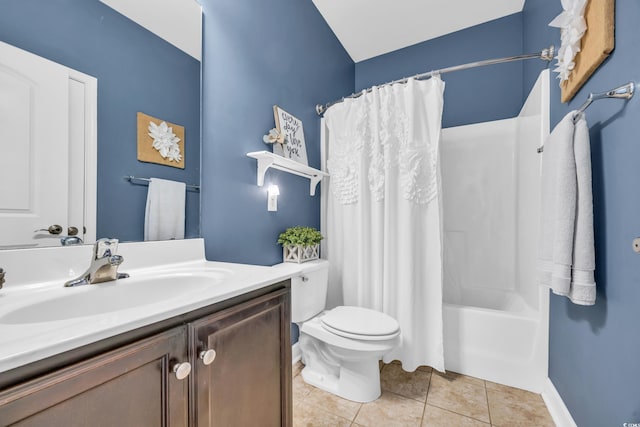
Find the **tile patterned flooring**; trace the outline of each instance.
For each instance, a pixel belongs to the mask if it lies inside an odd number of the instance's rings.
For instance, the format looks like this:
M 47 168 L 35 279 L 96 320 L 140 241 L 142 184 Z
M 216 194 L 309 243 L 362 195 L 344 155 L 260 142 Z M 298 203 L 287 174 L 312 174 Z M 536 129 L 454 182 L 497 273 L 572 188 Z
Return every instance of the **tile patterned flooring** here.
M 442 374 L 428 367 L 421 367 L 411 374 L 403 371 L 398 363 L 381 365 L 381 380 L 382 396 L 374 402 L 362 404 L 343 399 L 306 384 L 300 374 L 303 365 L 299 362 L 293 368 L 293 427 L 395 427 L 492 427 L 520 426 L 551 427 L 555 426 L 540 395 L 526 391 L 455 373 Z

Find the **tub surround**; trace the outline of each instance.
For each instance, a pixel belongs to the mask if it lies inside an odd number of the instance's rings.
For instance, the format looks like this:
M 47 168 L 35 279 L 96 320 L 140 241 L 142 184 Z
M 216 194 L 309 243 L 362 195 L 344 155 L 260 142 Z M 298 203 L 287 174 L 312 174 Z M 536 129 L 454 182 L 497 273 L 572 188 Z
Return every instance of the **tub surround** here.
M 0 292 L 0 322 L 3 332 L 0 338 L 0 373 L 67 351 L 254 291 L 290 278 L 297 271 L 294 267 L 286 269 L 206 261 L 204 255 L 204 241 L 200 239 L 174 241 L 130 243 L 121 243 L 117 252 L 125 258 L 119 270 L 130 274 L 131 278 L 95 285 L 87 285 L 76 288 L 63 288 L 64 283 L 80 274 L 87 268 L 92 252 L 92 246 L 3 251 L 0 255 L 0 262 L 6 273 L 7 282 Z M 27 317 L 22 324 L 16 320 L 17 312 L 36 304 L 46 308 L 46 301 L 88 294 L 116 286 L 120 287 L 133 286 L 147 280 L 151 283 L 154 277 L 160 278 L 176 274 L 175 295 L 160 299 L 149 294 L 149 301 L 113 311 L 101 307 L 97 314 L 65 318 L 53 315 L 50 321 L 41 312 L 30 321 Z M 200 278 L 207 278 L 217 282 L 209 286 L 197 286 L 181 291 L 180 284 Z
M 548 291 L 535 283 L 535 267 L 538 224 L 530 219 L 539 209 L 540 188 L 539 183 L 540 157 L 537 150 L 548 133 L 549 121 L 548 105 L 549 71 L 543 70 L 519 115 L 514 118 L 442 129 L 442 172 L 444 207 L 444 267 L 445 271 L 444 294 L 445 366 L 449 370 L 540 393 L 547 375 L 548 331 Z

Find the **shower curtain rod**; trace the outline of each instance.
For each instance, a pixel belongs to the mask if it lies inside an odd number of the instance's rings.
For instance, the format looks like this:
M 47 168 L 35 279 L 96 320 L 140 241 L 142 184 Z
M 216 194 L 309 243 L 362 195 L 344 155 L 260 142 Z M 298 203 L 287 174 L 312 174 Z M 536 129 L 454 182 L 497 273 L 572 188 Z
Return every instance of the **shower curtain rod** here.
M 449 67 L 412 76 L 416 79 L 422 79 L 441 74 L 489 65 L 504 63 L 515 61 L 531 59 L 541 59 L 547 61 L 552 61 L 555 52 L 555 48 L 552 44 L 549 48 L 545 48 L 539 53 L 521 55 L 480 61 Z M 317 115 L 322 116 L 328 108 L 349 98 L 358 98 L 364 91 L 355 93 L 336 101 L 325 104 L 317 104 L 316 109 Z M 411 77 L 406 77 L 401 79 L 395 80 L 385 84 L 374 86 L 378 88 L 399 83 L 402 84 L 406 83 Z M 373 88 L 368 88 L 365 92 L 371 92 Z

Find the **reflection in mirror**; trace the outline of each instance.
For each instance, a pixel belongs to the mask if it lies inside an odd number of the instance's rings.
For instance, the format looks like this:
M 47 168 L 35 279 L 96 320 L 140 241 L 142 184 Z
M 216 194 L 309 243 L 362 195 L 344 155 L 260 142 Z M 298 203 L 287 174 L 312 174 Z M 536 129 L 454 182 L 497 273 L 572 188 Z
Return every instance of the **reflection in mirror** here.
M 2 200 L 8 187 L 13 187 L 13 208 L 0 204 L 0 248 L 9 246 L 2 225 L 15 206 L 24 211 L 34 208 L 33 197 L 47 196 L 58 207 L 77 205 L 79 197 L 87 200 L 88 208 L 80 201 L 86 220 L 61 216 L 36 225 L 30 223 L 24 230 L 32 241 L 13 247 L 29 247 L 44 241 L 60 246 L 62 237 L 74 234 L 89 242 L 102 237 L 112 237 L 126 242 L 143 240 L 147 186 L 130 182 L 124 177 L 160 178 L 196 185 L 200 183 L 200 61 L 97 0 L 6 0 L 0 6 L 0 41 L 55 63 L 68 71 L 67 93 L 52 90 L 45 101 L 55 104 L 78 88 L 76 82 L 80 81 L 80 98 L 87 99 L 93 89 L 97 94 L 97 112 L 82 113 L 81 126 L 69 126 L 59 112 L 65 107 L 51 108 L 43 128 L 37 135 L 51 138 L 82 133 L 90 136 L 93 130 L 97 142 L 95 167 L 91 166 L 90 153 L 81 154 L 75 149 L 50 149 L 45 162 L 39 164 L 29 157 L 15 155 L 13 168 L 6 168 L 1 180 L 17 185 L 3 186 Z M 138 111 L 184 127 L 184 169 L 137 161 L 137 115 Z M 199 237 L 199 191 L 186 191 L 185 237 Z M 43 164 L 53 164 L 66 174 L 71 174 L 62 187 L 51 180 L 38 184 L 34 177 Z M 17 153 L 29 149 L 30 141 L 19 133 L 11 135 L 0 134 L 0 146 L 4 153 Z M 20 90 L 13 68 L 0 61 L 0 90 Z M 0 123 L 20 117 L 17 104 L 0 109 Z M 57 234 L 50 234 L 50 226 L 59 225 L 63 230 Z M 52 71 L 43 73 L 48 80 L 56 73 Z M 97 119 L 95 124 L 90 124 L 91 113 Z M 26 192 L 26 185 L 34 192 L 31 196 Z M 93 167 L 94 183 L 89 178 Z

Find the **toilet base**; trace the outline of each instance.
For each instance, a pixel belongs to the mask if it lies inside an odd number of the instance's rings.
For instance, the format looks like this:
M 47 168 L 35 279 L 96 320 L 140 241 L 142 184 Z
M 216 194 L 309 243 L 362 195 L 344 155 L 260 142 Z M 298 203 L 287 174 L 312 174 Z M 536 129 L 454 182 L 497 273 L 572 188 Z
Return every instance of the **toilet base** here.
M 301 373 L 305 382 L 326 391 L 346 399 L 363 403 L 372 402 L 381 396 L 379 361 L 386 354 L 396 347 L 401 342 L 399 333 L 383 340 L 369 339 L 362 340 L 343 337 L 329 331 L 322 326 L 321 314 L 299 325 L 300 329 L 299 341 L 303 362 L 305 366 Z
M 377 359 L 370 359 L 351 362 L 343 361 L 338 370 L 337 375 L 330 373 L 324 373 L 313 369 L 313 365 L 308 365 L 302 370 L 301 374 L 305 382 L 316 387 L 343 398 L 353 401 L 363 403 L 372 402 L 381 396 L 379 364 Z

